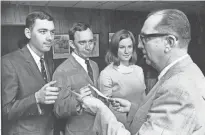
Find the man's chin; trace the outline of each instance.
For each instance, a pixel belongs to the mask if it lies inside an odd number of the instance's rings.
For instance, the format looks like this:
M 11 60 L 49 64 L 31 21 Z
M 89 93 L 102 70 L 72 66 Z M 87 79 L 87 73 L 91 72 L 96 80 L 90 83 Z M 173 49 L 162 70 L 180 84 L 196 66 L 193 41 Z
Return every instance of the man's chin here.
M 47 46 L 43 48 L 45 49 L 43 50 L 47 51 L 50 51 L 51 47 L 52 46 Z
M 46 52 L 50 51 L 50 48 L 46 49 L 43 50 Z
M 91 54 L 84 54 L 83 56 L 84 58 L 88 58 L 91 57 Z

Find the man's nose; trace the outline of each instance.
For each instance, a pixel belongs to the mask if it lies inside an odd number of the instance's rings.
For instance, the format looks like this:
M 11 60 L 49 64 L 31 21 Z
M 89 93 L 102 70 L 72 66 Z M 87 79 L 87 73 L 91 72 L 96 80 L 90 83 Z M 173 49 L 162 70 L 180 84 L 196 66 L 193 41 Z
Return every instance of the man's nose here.
M 91 43 L 90 45 L 87 41 L 86 44 L 86 48 L 87 50 L 91 50 L 92 46 L 91 48 Z
M 48 33 L 46 38 L 48 41 L 52 41 L 54 39 L 54 35 L 49 32 Z

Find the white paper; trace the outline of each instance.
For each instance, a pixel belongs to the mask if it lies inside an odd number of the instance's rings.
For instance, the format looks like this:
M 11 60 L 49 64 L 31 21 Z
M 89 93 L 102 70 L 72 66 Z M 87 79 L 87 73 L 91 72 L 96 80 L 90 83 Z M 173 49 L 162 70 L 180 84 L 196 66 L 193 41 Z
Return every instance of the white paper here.
M 88 86 L 90 87 L 100 96 L 108 100 L 110 100 L 110 98 L 105 96 L 105 95 L 101 93 L 98 89 L 90 85 Z

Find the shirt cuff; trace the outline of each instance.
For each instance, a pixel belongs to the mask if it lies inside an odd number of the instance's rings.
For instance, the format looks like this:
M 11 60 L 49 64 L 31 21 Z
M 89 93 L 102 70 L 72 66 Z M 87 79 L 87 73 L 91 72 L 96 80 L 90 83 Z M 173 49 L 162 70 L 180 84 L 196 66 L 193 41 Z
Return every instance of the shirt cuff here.
M 35 94 L 35 98 L 38 111 L 39 115 L 43 115 L 43 112 L 41 108 L 40 109 L 40 104 L 37 102 L 39 102 L 36 97 L 36 92 Z

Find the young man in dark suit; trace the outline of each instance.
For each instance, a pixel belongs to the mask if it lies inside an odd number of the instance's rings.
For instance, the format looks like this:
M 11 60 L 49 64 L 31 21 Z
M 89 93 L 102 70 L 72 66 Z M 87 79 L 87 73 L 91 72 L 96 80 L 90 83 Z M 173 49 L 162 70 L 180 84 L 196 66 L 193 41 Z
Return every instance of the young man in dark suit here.
M 55 31 L 53 18 L 48 14 L 44 12 L 40 11 L 36 11 L 29 14 L 26 19 L 25 35 L 29 40 L 27 45 L 21 49 L 17 50 L 2 57 L 2 73 L 1 71 L 2 79 L 2 102 L 3 118 L 9 122 L 8 129 L 8 134 L 10 135 L 17 134 L 21 135 L 25 134 L 34 135 L 53 135 L 53 120 L 52 109 L 56 99 L 58 95 L 58 88 L 53 86 L 57 81 L 51 81 L 53 69 L 51 64 L 51 60 L 48 59 L 44 60 L 45 56 L 44 54 L 50 50 L 52 42 L 54 38 L 54 31 Z
M 73 50 L 71 54 L 56 70 L 53 75 L 53 79 L 57 81 L 56 86 L 61 88 L 58 98 L 54 106 L 54 112 L 58 118 L 66 119 L 65 135 L 93 135 L 97 134 L 93 130 L 93 126 L 95 118 L 92 114 L 83 110 L 81 102 L 83 98 L 90 95 L 95 96 L 95 94 L 87 87 L 83 87 L 88 85 L 88 84 L 92 85 L 96 87 L 99 73 L 98 65 L 93 61 L 89 59 L 91 54 L 94 49 L 94 42 L 93 33 L 89 25 L 84 23 L 75 23 L 69 32 L 70 41 L 69 43 Z

